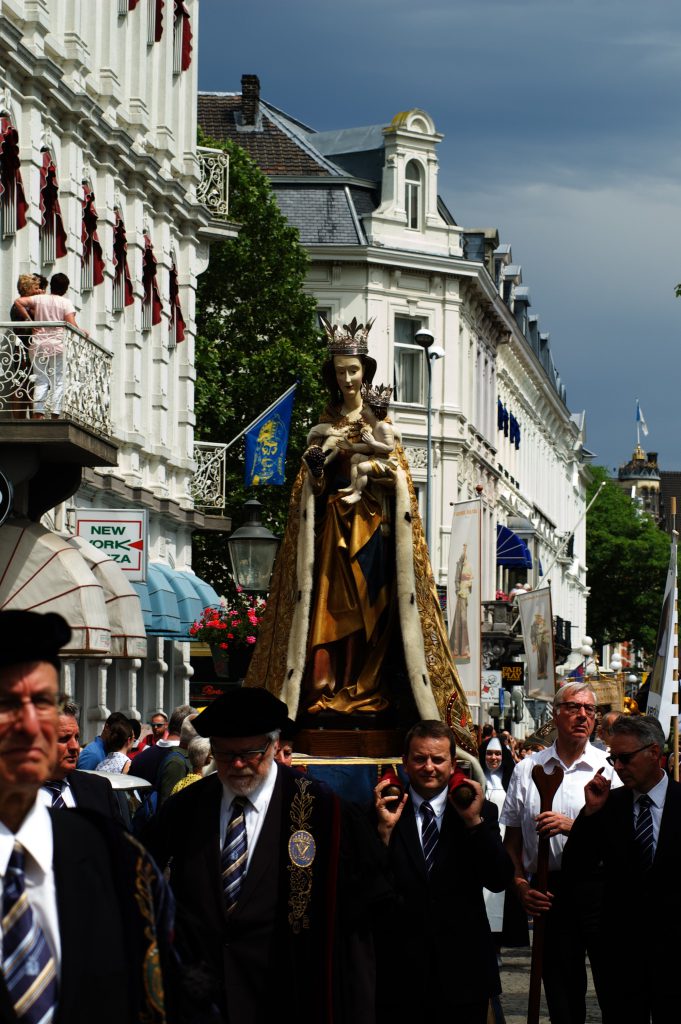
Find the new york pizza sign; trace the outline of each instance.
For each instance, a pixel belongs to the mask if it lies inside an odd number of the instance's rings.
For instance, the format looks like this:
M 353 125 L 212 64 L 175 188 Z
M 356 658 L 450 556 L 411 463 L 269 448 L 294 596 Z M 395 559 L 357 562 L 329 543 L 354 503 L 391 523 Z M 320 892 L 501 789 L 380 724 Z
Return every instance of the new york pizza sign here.
M 81 537 L 114 561 L 130 580 L 146 581 L 148 522 L 148 511 L 140 509 L 117 510 L 99 509 L 76 509 L 75 514 L 75 531 L 77 536 Z

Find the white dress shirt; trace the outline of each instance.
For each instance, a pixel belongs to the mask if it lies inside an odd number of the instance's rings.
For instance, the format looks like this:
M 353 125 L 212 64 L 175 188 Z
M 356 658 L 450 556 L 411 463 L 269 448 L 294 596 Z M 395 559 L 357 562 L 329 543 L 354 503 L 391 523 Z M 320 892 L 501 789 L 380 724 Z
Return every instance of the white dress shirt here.
M 526 758 L 516 765 L 510 780 L 500 820 L 501 824 L 522 829 L 523 865 L 529 877 L 537 871 L 538 835 L 536 829 L 536 818 L 540 811 L 540 796 L 531 774 L 535 765 L 540 764 L 550 773 L 557 764 L 563 769 L 564 777 L 553 799 L 552 811 L 575 820 L 585 803 L 584 788 L 600 768 L 604 768 L 603 776 L 612 782 L 612 789 L 622 785 L 620 779 L 606 760 L 606 753 L 588 743 L 580 757 L 570 766 L 566 766 L 559 757 L 555 742 L 551 747 L 535 754 L 532 759 Z M 561 869 L 562 854 L 567 838 L 566 834 L 550 837 L 549 871 L 557 871 Z
M 37 917 L 54 958 L 58 978 L 60 972 L 61 950 L 55 881 L 53 867 L 53 839 L 51 818 L 42 800 L 37 798 L 17 833 L 13 833 L 0 821 L 0 906 L 4 889 L 4 882 L 15 841 L 19 842 L 24 849 L 25 859 L 25 885 L 27 897 L 33 911 Z
M 68 781 L 65 781 L 61 793 L 64 801 L 64 805 L 68 808 L 75 808 L 76 804 L 74 796 Z M 38 793 L 38 797 L 43 804 L 48 808 L 52 806 L 52 800 L 53 794 L 45 789 L 41 788 Z
M 440 793 L 428 800 L 433 810 L 435 819 L 436 826 L 439 832 L 442 826 L 442 820 L 447 803 L 448 793 L 448 787 L 445 787 Z M 410 799 L 412 800 L 418 828 L 419 837 L 423 848 L 423 834 L 424 819 L 420 809 L 422 805 L 427 800 L 420 796 L 412 789 L 410 789 Z
M 244 809 L 247 844 L 247 858 L 246 871 L 250 866 L 251 860 L 260 834 L 273 792 L 277 777 L 277 764 L 273 761 L 268 774 L 262 783 L 254 793 L 247 795 L 248 802 Z M 222 849 L 230 820 L 232 815 L 232 806 L 234 798 L 243 795 L 234 792 L 227 784 L 222 782 L 223 791 L 220 814 L 220 849 Z
M 662 816 L 668 787 L 668 778 L 667 774 L 663 772 L 661 780 L 646 794 L 652 802 L 650 807 L 653 829 L 653 857 L 657 849 Z M 639 798 L 643 795 L 639 790 L 632 790 L 634 802 L 633 808 L 634 812 L 634 827 L 636 825 L 640 811 Z

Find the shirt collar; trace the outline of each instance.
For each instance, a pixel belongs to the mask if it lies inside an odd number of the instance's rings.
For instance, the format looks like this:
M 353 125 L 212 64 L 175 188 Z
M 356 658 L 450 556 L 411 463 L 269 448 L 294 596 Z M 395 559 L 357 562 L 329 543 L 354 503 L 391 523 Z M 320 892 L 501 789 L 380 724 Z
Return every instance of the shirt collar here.
M 448 794 L 448 787 L 446 787 L 428 801 L 432 807 L 436 817 L 439 818 L 443 815 L 447 800 Z M 410 789 L 410 793 L 414 806 L 414 812 L 418 815 L 421 805 L 427 801 L 412 789 Z
M 0 821 L 0 874 L 5 875 L 15 841 L 18 841 L 44 874 L 50 870 L 53 858 L 52 824 L 47 808 L 41 799 L 36 799 L 16 834 L 13 833 Z
M 256 813 L 261 813 L 266 811 L 270 801 L 277 777 L 277 763 L 273 761 L 269 771 L 262 784 L 253 793 L 246 795 L 250 805 Z M 236 793 L 227 783 L 223 782 L 222 784 L 228 811 L 231 811 L 232 805 L 235 797 L 243 795 Z
M 662 777 L 658 783 L 646 794 L 650 799 L 653 805 L 659 808 L 663 808 L 668 786 L 668 778 L 667 774 L 663 772 Z M 633 793 L 634 800 L 636 803 L 643 794 L 634 788 Z
M 563 768 L 564 772 L 569 772 L 574 770 L 581 765 L 591 769 L 595 769 L 598 762 L 598 750 L 588 740 L 581 755 L 569 766 L 565 765 L 558 754 L 555 742 L 548 748 L 533 755 L 533 763 L 546 764 L 553 762 Z

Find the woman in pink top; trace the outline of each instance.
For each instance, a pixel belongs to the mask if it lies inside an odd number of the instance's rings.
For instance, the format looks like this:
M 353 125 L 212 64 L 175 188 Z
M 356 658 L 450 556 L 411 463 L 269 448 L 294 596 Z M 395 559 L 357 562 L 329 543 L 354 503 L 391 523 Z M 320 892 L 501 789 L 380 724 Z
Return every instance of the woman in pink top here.
M 61 411 L 63 396 L 63 357 L 65 344 L 64 327 L 35 327 L 32 333 L 29 351 L 33 362 L 33 372 L 35 377 L 33 418 L 44 418 L 48 392 L 52 391 L 49 404 L 53 417 L 58 417 Z M 57 273 L 50 280 L 50 293 L 21 297 L 16 300 L 16 306 L 26 314 L 25 319 L 47 322 L 62 322 L 76 326 L 75 308 L 65 294 L 69 287 L 69 279 L 65 274 Z

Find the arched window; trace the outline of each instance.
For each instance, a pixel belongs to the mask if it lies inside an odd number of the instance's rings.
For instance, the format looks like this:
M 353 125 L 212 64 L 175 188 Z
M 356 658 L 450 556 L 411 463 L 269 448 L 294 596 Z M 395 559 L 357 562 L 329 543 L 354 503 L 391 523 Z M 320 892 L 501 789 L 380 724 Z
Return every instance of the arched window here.
M 99 241 L 97 231 L 98 216 L 95 204 L 95 195 L 88 178 L 83 181 L 83 188 L 81 236 L 82 246 L 81 269 L 81 292 L 89 291 L 104 281 L 104 259 L 101 245 Z
M 406 164 L 405 179 L 405 206 L 407 214 L 407 227 L 414 230 L 420 230 L 422 219 L 422 173 L 420 165 L 416 160 L 411 160 Z
M 145 232 L 144 239 L 144 248 L 142 270 L 143 298 L 142 305 L 142 332 L 149 332 L 154 325 L 160 324 L 162 307 L 158 286 L 156 269 L 157 263 L 149 235 Z
M 67 255 L 67 237 L 63 222 L 59 199 L 59 189 L 55 162 L 48 147 L 43 147 L 42 152 L 42 165 L 40 175 L 40 189 L 39 206 L 41 218 L 40 227 L 41 261 L 43 266 L 54 263 L 56 259 Z
M 185 339 L 185 322 L 182 311 L 179 290 L 179 283 L 175 253 L 171 251 L 171 265 L 169 279 L 170 316 L 169 329 L 169 341 L 170 347 L 173 347 Z
M 128 248 L 125 224 L 121 214 L 121 209 L 119 205 L 115 209 L 115 218 L 113 256 L 114 273 L 113 296 L 113 312 L 120 312 L 127 306 L 132 304 L 134 300 L 133 287 L 128 264 L 127 253 Z
M 9 111 L 3 109 L 0 113 L 0 209 L 1 233 L 3 238 L 11 237 L 21 228 L 25 226 L 28 207 L 24 192 L 20 167 L 18 131 L 12 121 Z
M 191 60 L 191 47 L 192 35 L 189 10 L 183 0 L 175 0 L 174 6 L 173 37 L 173 73 L 176 75 L 189 68 Z

